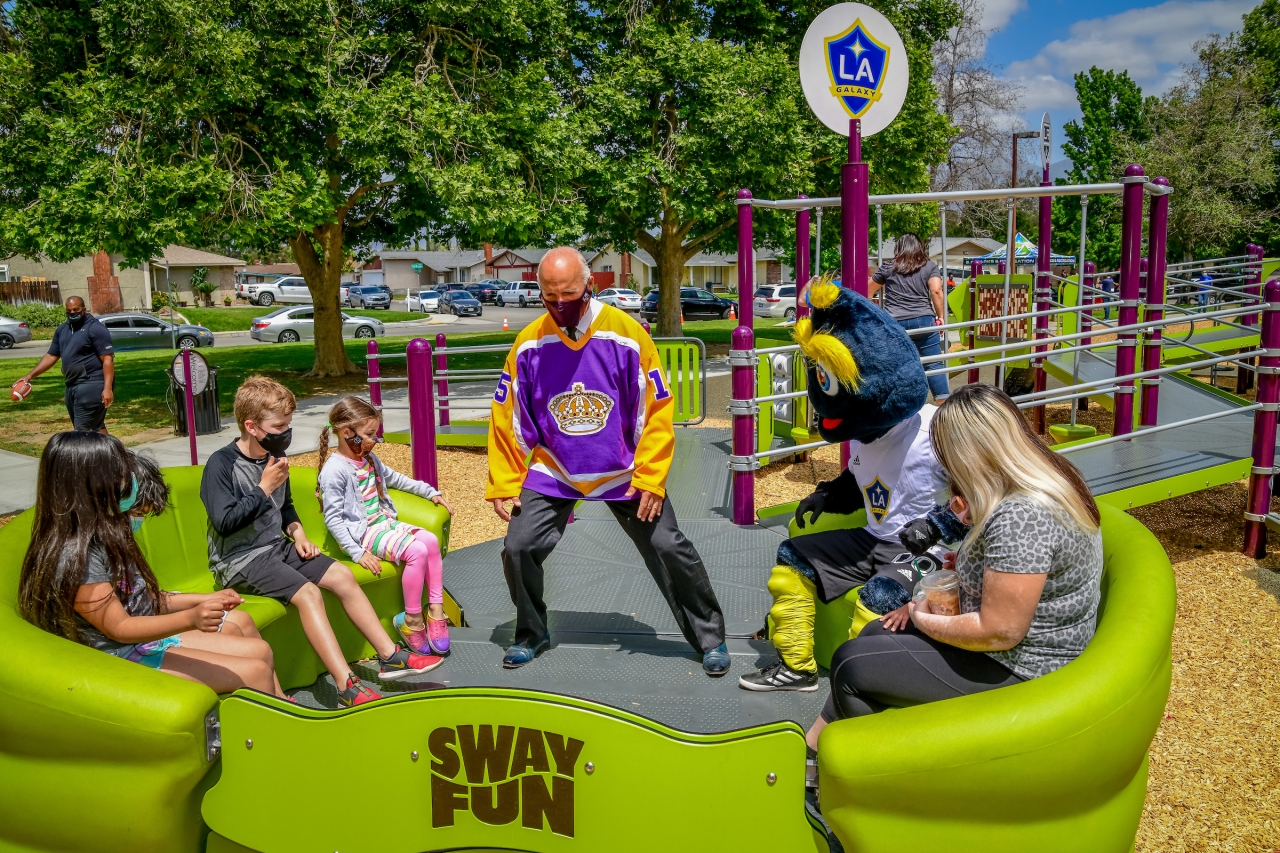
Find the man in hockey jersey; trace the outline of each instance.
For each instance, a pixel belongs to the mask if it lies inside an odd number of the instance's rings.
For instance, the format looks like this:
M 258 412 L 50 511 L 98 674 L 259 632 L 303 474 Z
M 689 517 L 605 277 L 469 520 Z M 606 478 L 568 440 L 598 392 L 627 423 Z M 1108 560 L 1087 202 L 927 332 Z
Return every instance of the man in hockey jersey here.
M 508 669 L 523 666 L 549 647 L 547 607 L 543 599 L 543 564 L 561 538 L 574 503 L 583 499 L 604 501 L 635 544 L 689 643 L 702 654 L 705 673 L 721 677 L 729 668 L 723 615 L 698 552 L 680 531 L 664 489 L 674 450 L 673 400 L 652 338 L 627 313 L 593 299 L 588 287 L 590 272 L 583 256 L 573 248 L 559 247 L 545 255 L 538 268 L 538 279 L 546 314 L 521 331 L 507 357 L 493 401 L 488 443 L 489 481 L 485 496 L 508 526 L 502 557 L 504 572 L 516 611 L 515 637 L 502 662 Z
M 905 604 L 921 573 L 941 565 L 924 552 L 932 543 L 962 539 L 964 528 L 950 511 L 940 508 L 949 501 L 948 480 L 931 447 L 928 430 L 936 407 L 926 404 L 928 387 L 918 352 L 900 325 L 866 298 L 830 283 L 812 285 L 808 298 L 813 313 L 796 324 L 794 336 L 807 362 L 808 394 L 823 440 L 850 443 L 849 466 L 831 481 L 823 482 L 796 508 L 797 525 L 802 528 L 824 513 L 847 514 L 866 508 L 866 527 L 813 533 L 783 541 L 767 587 L 775 600 L 770 611 L 772 641 L 782 660 L 740 680 L 741 688 L 757 691 L 818 689 L 817 666 L 812 654 L 816 596 L 829 603 L 859 586 L 882 593 L 887 588 L 894 607 Z M 884 618 L 889 628 L 902 627 L 906 621 L 896 609 Z

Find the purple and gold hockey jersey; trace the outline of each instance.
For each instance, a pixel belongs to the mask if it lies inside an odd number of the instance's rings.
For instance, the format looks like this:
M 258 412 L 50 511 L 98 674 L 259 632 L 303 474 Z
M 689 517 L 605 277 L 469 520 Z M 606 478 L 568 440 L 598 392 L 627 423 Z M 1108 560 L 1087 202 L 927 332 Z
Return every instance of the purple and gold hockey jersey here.
M 548 496 L 621 501 L 631 485 L 663 497 L 674 446 L 672 397 L 653 340 L 636 321 L 620 310 L 600 303 L 588 333 L 571 342 L 547 314 L 520 331 L 508 356 L 493 399 L 488 441 L 489 479 L 485 499 L 517 497 L 522 486 Z

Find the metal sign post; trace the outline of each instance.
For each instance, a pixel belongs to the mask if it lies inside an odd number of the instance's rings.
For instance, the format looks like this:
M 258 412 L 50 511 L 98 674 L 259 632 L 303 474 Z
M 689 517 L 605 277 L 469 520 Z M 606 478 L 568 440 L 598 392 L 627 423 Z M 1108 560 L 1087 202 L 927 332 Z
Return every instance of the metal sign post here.
M 191 465 L 199 465 L 197 449 L 194 396 L 204 392 L 208 386 L 209 374 L 207 362 L 197 354 L 193 356 L 191 349 L 185 347 L 175 358 L 172 366 L 174 377 L 183 390 L 190 453 Z

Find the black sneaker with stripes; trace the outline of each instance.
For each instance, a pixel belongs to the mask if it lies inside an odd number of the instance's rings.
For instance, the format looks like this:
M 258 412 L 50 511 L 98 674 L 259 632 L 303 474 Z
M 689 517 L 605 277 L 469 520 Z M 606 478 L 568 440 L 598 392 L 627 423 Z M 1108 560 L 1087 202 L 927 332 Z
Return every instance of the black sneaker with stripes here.
M 753 674 L 740 677 L 739 682 L 740 687 L 747 690 L 759 692 L 766 692 L 782 690 L 790 690 L 802 692 L 812 692 L 818 690 L 818 676 L 816 672 L 799 672 L 789 669 L 781 660 Z

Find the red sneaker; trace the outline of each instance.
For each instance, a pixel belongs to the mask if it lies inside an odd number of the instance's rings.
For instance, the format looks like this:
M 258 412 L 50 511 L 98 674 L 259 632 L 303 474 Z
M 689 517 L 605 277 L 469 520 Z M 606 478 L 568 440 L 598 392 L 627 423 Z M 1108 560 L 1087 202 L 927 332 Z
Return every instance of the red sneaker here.
M 383 698 L 381 694 L 363 685 L 357 677 L 351 676 L 348 680 L 346 686 L 339 694 L 339 701 L 345 707 L 352 707 L 375 701 Z
M 396 650 L 390 658 L 386 659 L 379 658 L 380 671 L 379 678 L 385 681 L 394 681 L 433 670 L 443 663 L 443 658 L 435 655 L 421 655 L 397 646 Z

